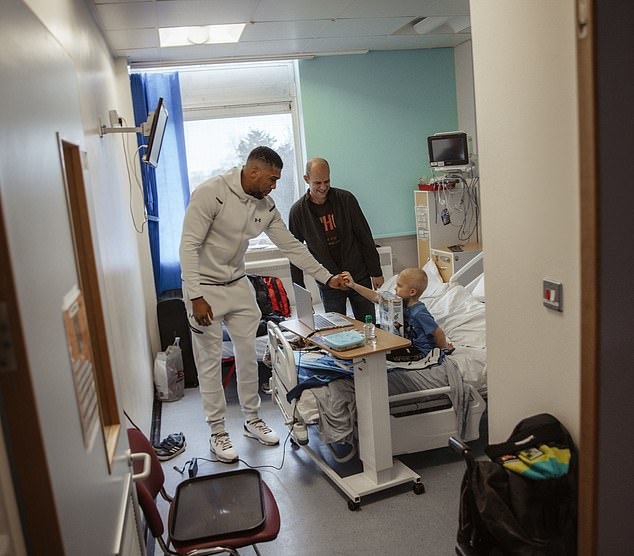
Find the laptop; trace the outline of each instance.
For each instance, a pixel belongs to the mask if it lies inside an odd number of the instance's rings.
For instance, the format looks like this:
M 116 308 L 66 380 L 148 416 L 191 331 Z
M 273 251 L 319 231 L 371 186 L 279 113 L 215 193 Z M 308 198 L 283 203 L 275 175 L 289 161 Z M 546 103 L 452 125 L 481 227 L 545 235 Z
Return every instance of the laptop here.
M 337 313 L 332 312 L 324 313 L 314 313 L 311 293 L 306 289 L 293 282 L 297 315 L 297 319 L 303 324 L 313 331 L 318 331 L 336 328 L 349 327 L 353 325 L 349 320 Z

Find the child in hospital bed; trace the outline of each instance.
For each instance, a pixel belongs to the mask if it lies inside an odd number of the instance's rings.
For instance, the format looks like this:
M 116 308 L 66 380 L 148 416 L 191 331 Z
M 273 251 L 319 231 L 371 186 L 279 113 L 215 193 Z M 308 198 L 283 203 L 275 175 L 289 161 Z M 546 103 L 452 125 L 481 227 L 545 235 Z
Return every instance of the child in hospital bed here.
M 403 299 L 405 328 L 405 337 L 410 340 L 415 348 L 420 352 L 421 358 L 426 357 L 431 350 L 436 347 L 449 351 L 453 349 L 453 345 L 448 342 L 444 332 L 438 325 L 426 307 L 419 299 L 426 288 L 428 281 L 426 273 L 421 269 L 410 267 L 401 271 L 398 276 L 395 291 L 396 295 Z M 343 276 L 345 285 L 377 304 L 381 301 L 381 293 L 355 283 L 351 275 L 344 271 Z

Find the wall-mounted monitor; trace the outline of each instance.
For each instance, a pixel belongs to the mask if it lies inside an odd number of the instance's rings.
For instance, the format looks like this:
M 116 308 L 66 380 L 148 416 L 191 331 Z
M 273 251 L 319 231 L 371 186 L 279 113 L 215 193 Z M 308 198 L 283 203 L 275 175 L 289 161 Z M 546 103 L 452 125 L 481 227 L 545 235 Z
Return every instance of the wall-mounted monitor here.
M 439 168 L 461 166 L 465 166 L 469 165 L 469 156 L 468 149 L 467 134 L 463 132 L 449 132 L 436 134 L 428 137 L 428 146 L 430 166 L 433 168 Z
M 156 108 L 152 114 L 152 118 L 146 151 L 143 157 L 144 162 L 153 167 L 157 167 L 164 135 L 168 118 L 168 112 L 165 106 L 162 96 L 158 101 Z

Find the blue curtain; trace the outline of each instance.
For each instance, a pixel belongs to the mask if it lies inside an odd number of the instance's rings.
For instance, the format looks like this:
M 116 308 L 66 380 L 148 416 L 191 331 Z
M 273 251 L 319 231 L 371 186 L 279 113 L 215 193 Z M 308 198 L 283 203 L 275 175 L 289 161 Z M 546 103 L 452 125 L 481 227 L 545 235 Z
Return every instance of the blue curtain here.
M 182 106 L 178 73 L 138 73 L 130 75 L 135 122 L 136 127 L 146 121 L 149 112 L 155 109 L 159 98 L 163 97 L 169 116 L 157 168 L 142 163 L 141 167 L 145 204 L 148 215 L 148 231 L 153 267 L 155 285 L 157 296 L 167 290 L 181 288 L 181 271 L 178 251 L 185 209 L 189 201 L 189 187 L 184 134 Z M 147 138 L 137 133 L 138 146 L 147 143 Z M 142 148 L 141 155 L 146 151 Z

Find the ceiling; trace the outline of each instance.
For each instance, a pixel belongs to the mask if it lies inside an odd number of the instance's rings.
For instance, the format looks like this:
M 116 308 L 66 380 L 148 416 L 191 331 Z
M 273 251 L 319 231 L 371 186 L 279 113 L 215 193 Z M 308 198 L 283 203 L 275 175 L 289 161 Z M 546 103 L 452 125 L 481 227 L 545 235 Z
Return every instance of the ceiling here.
M 368 50 L 390 50 L 445 47 L 454 47 L 470 39 L 470 27 L 452 25 L 469 15 L 469 0 L 86 0 L 105 36 L 114 55 L 126 57 L 132 67 L 149 67 L 163 65 L 327 55 L 362 53 Z M 160 48 L 158 28 L 247 22 L 239 43 L 199 45 Z M 451 20 L 429 19 L 414 28 L 423 18 L 452 18 Z M 437 27 L 431 31 L 422 33 L 422 27 Z

